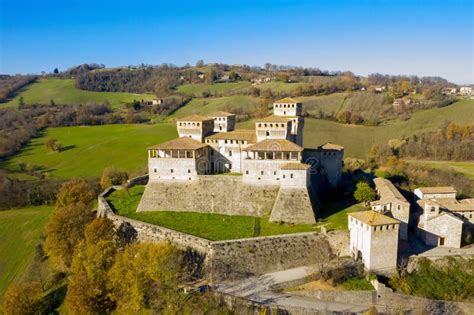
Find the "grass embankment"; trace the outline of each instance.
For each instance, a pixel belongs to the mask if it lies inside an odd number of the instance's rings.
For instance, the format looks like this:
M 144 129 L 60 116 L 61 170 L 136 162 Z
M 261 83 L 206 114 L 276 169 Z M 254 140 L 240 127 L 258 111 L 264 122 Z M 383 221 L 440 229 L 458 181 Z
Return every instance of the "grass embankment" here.
M 45 206 L 33 207 L 15 209 L 0 211 L 0 301 L 5 291 L 11 283 L 18 279 L 25 271 L 32 260 L 35 252 L 35 247 L 39 240 L 48 217 L 53 208 Z
M 7 161 L 0 162 L 0 167 L 12 172 L 18 172 L 18 162 L 30 163 L 42 167 L 44 171 L 55 177 L 62 178 L 99 176 L 105 167 L 114 166 L 131 172 L 146 171 L 147 159 L 146 147 L 178 137 L 174 124 L 163 124 L 141 125 L 130 124 L 95 126 L 89 126 L 50 128 L 40 137 L 34 139 L 16 155 Z M 52 152 L 46 149 L 44 142 L 49 138 L 58 139 L 67 149 L 62 152 Z
M 469 178 L 474 180 L 474 161 L 441 161 L 419 160 L 405 160 L 406 162 L 418 165 L 427 166 L 432 168 L 436 168 L 445 170 L 458 172 L 463 174 Z
M 270 223 L 267 218 L 260 218 L 248 216 L 233 216 L 217 214 L 188 212 L 137 212 L 135 211 L 143 193 L 144 186 L 136 186 L 130 189 L 128 193 L 124 191 L 116 191 L 107 198 L 117 214 L 142 221 L 158 225 L 211 240 L 221 240 L 273 235 L 303 232 L 317 231 L 319 229 L 315 225 L 301 224 L 294 225 Z
M 32 104 L 37 103 L 46 104 L 50 104 L 51 99 L 57 104 L 84 104 L 89 102 L 102 103 L 108 101 L 112 107 L 119 107 L 134 100 L 148 99 L 152 99 L 156 96 L 148 94 L 137 94 L 118 92 L 102 92 L 88 91 L 77 89 L 74 85 L 74 80 L 67 79 L 63 80 L 57 79 L 42 79 L 37 82 L 27 86 L 13 99 L 3 104 L 0 104 L 0 107 L 4 106 L 15 107 L 19 106 L 19 98 L 23 97 L 25 104 Z

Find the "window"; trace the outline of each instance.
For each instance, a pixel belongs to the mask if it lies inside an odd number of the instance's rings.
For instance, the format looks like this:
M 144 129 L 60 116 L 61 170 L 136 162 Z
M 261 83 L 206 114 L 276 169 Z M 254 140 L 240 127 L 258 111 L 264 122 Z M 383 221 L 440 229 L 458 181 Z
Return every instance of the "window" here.
M 264 175 L 264 171 L 261 171 L 261 175 Z
M 249 171 L 247 169 L 245 173 L 246 173 L 247 176 L 249 173 Z
M 173 173 L 175 171 L 172 169 L 170 169 L 170 172 Z
M 155 167 L 154 172 L 155 173 L 157 173 L 157 169 Z
M 401 210 L 401 206 L 399 205 L 397 205 L 397 210 Z
M 229 157 L 233 156 L 232 155 L 232 150 L 229 150 Z
M 276 175 L 276 171 L 274 171 L 274 175 Z
M 270 132 L 268 131 L 266 131 L 266 136 L 270 136 Z
M 293 174 L 290 174 L 290 178 L 293 178 Z
M 285 175 L 283 175 L 283 180 L 285 177 Z
M 191 171 L 192 170 L 188 169 L 188 173 L 191 173 Z

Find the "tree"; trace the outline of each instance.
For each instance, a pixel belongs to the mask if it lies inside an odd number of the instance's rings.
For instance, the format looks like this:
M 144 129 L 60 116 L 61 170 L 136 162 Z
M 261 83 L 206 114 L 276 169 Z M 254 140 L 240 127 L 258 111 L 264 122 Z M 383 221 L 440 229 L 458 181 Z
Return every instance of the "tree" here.
M 51 99 L 50 102 L 50 106 L 52 107 L 56 106 L 56 105 L 53 99 Z
M 62 151 L 64 147 L 62 143 L 58 140 L 56 139 L 51 138 L 47 139 L 45 143 L 45 147 L 49 150 L 56 152 L 60 152 Z
M 45 239 L 44 248 L 46 252 L 59 269 L 64 270 L 68 270 L 71 264 L 75 248 L 80 241 L 84 239 L 84 229 L 86 225 L 92 221 L 94 216 L 91 208 L 83 203 L 72 203 L 72 204 L 60 207 L 55 209 L 46 224 L 45 229 Z
M 400 88 L 402 92 L 403 93 L 407 93 L 411 90 L 411 86 L 410 81 L 407 80 L 403 80 L 401 83 Z
M 116 303 L 110 296 L 110 292 L 107 286 L 108 279 L 107 273 L 112 266 L 114 262 L 117 249 L 117 244 L 115 240 L 115 235 L 112 222 L 106 218 L 96 219 L 85 228 L 85 239 L 78 244 L 72 263 L 71 272 L 65 304 L 69 314 L 90 314 L 109 313 L 116 307 Z
M 110 186 L 115 185 L 121 185 L 125 183 L 128 178 L 128 176 L 127 172 L 123 171 L 120 170 L 113 167 L 112 167 L 104 169 L 100 181 L 101 189 L 105 189 Z
M 36 282 L 25 282 L 27 283 L 14 284 L 8 288 L 5 294 L 3 310 L 6 315 L 15 314 L 23 314 L 27 315 L 32 314 L 38 314 L 41 309 L 41 296 L 43 292 L 40 284 Z
M 374 189 L 370 187 L 368 183 L 364 181 L 361 181 L 356 184 L 356 189 L 354 193 L 354 198 L 359 202 L 365 202 L 366 204 L 376 198 L 376 193 Z
M 204 65 L 204 61 L 201 59 L 196 62 L 196 67 L 203 67 Z
M 25 106 L 27 104 L 25 104 L 23 96 L 20 96 L 19 101 L 19 106 L 20 108 Z
M 54 74 L 58 74 L 59 72 L 58 68 L 55 68 L 53 71 Z
M 57 199 L 56 204 L 56 208 L 59 208 L 67 206 L 78 203 L 81 203 L 85 205 L 89 205 L 94 201 L 97 196 L 97 192 L 94 186 L 93 187 L 90 183 L 83 179 L 74 179 L 64 183 L 59 190 Z
M 151 308 L 157 313 L 162 313 L 165 308 L 170 313 L 177 313 L 176 309 L 180 303 L 179 299 L 180 295 L 176 288 L 179 279 L 181 275 L 181 253 L 174 247 L 166 243 L 153 244 L 147 243 L 134 243 L 117 254 L 115 263 L 108 273 L 109 285 L 112 292 L 111 296 L 117 303 L 117 309 L 118 313 L 135 313 L 146 308 Z

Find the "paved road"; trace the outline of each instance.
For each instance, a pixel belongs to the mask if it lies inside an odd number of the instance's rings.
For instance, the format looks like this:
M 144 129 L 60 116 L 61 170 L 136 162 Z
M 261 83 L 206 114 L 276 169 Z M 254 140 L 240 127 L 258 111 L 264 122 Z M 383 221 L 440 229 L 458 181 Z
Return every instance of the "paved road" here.
M 219 284 L 214 287 L 216 291 L 248 299 L 249 300 L 266 304 L 282 306 L 282 308 L 289 307 L 293 307 L 304 308 L 308 310 L 338 312 L 342 312 L 361 313 L 368 310 L 369 306 L 360 305 L 319 300 L 293 295 L 289 293 L 272 292 L 271 288 L 287 282 L 301 280 L 311 275 L 311 269 L 307 267 L 300 267 L 251 278 Z

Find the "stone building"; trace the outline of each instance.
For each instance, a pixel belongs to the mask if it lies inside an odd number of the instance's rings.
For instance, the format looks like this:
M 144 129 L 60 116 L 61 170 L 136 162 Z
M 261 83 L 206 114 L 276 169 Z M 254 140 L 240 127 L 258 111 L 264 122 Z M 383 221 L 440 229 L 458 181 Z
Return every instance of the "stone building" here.
M 457 200 L 456 197 L 457 192 L 454 187 L 449 186 L 445 187 L 426 187 L 414 189 L 415 195 L 417 199 L 418 213 L 417 233 L 424 241 L 428 246 L 442 246 L 459 248 L 461 245 L 463 227 L 474 223 L 474 199 L 467 199 Z
M 357 260 L 361 260 L 367 270 L 379 273 L 384 273 L 388 274 L 396 270 L 397 264 L 399 229 L 400 221 L 373 210 L 349 213 L 348 227 L 350 234 L 350 240 L 349 249 L 352 257 Z
M 410 204 L 403 196 L 396 187 L 392 184 L 390 180 L 383 178 L 375 178 L 374 181 L 376 187 L 376 191 L 379 198 L 378 200 L 371 202 L 371 206 L 372 210 L 379 212 L 394 218 L 400 221 L 400 238 L 403 240 L 408 240 L 408 227 L 410 215 Z
M 208 116 L 194 115 L 182 118 L 177 121 L 179 138 L 148 148 L 149 183 L 142 199 L 151 200 L 151 190 L 154 183 L 178 183 L 184 181 L 199 181 L 203 175 L 231 172 L 241 174 L 240 182 L 247 185 L 275 187 L 280 188 L 270 217 L 275 221 L 306 223 L 314 223 L 315 221 L 310 195 L 311 175 L 325 176 L 331 186 L 336 187 L 341 180 L 344 147 L 333 144 L 326 144 L 314 149 L 306 149 L 302 148 L 304 120 L 302 113 L 302 103 L 291 98 L 287 98 L 273 103 L 273 116 L 255 120 L 255 130 L 235 130 L 235 115 L 227 112 L 216 112 Z M 300 205 L 287 200 L 296 196 L 301 197 Z M 153 210 L 140 203 L 139 209 Z M 291 209 L 296 210 L 291 215 Z M 301 218 L 296 221 L 292 218 Z

